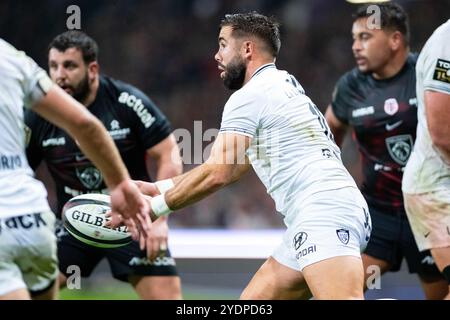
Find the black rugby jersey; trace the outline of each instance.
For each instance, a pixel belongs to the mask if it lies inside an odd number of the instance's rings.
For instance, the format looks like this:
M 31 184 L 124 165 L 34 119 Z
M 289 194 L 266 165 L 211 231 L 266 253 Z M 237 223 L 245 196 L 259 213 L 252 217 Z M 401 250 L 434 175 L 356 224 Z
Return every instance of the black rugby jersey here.
M 170 123 L 153 102 L 137 88 L 125 83 L 105 76 L 101 76 L 98 90 L 95 100 L 88 108 L 104 125 L 113 139 L 132 178 L 149 181 L 145 160 L 146 150 L 154 146 L 170 135 L 171 131 Z M 72 138 L 63 130 L 50 123 L 33 112 L 29 111 L 25 116 L 25 122 L 31 133 L 27 147 L 27 155 L 30 166 L 35 170 L 41 161 L 45 160 L 56 185 L 58 208 L 57 216 L 59 216 L 63 205 L 72 197 L 83 193 L 94 192 L 108 192 L 101 173 L 83 154 Z
M 356 68 L 342 76 L 338 82 L 333 95 L 332 108 L 334 113 L 339 120 L 353 127 L 353 136 L 357 143 L 362 162 L 363 178 L 361 189 L 369 205 L 390 213 L 404 213 L 401 185 L 403 171 L 412 150 L 416 135 L 417 117 L 417 108 L 415 66 L 417 59 L 417 54 L 410 54 L 405 64 L 398 74 L 389 79 L 377 80 L 370 74 L 363 74 Z

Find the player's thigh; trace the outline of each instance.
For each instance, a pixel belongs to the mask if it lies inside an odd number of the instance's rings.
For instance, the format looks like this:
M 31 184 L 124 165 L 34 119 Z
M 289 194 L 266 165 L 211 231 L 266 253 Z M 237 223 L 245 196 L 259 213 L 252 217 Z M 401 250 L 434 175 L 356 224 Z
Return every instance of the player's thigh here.
M 97 248 L 84 243 L 70 235 L 64 228 L 59 219 L 56 224 L 56 230 L 55 232 L 57 239 L 59 268 L 60 272 L 58 281 L 61 288 L 65 286 L 69 277 L 74 276 L 89 277 L 94 269 L 105 255 L 105 249 Z
M 142 276 L 133 275 L 129 276 L 129 282 L 130 282 L 141 299 L 146 300 L 178 300 L 182 299 L 181 286 L 181 281 L 179 276 Z
M 21 289 L 16 289 L 7 293 L 3 294 L 0 294 L 0 300 L 30 300 L 30 295 L 27 289 L 23 288 L 19 288 Z
M 426 300 L 440 300 L 444 299 L 449 292 L 449 285 L 448 281 L 441 276 L 433 276 L 435 277 L 428 276 L 424 277 L 419 274 L 419 278 Z
M 272 257 L 269 257 L 256 273 L 242 293 L 240 298 L 244 300 L 257 300 L 294 299 L 308 299 L 312 296 L 301 272 L 293 269 L 280 263 Z
M 371 276 L 373 272 L 378 271 L 382 274 L 387 271 L 396 271 L 400 270 L 401 264 L 403 259 L 403 255 L 401 248 L 400 240 L 402 236 L 402 221 L 407 219 L 406 217 L 402 218 L 398 216 L 383 212 L 372 207 L 370 207 L 370 214 L 372 221 L 372 228 L 369 242 L 362 256 L 365 273 L 366 278 Z
M 171 255 L 170 250 L 163 251 L 151 262 L 147 257 L 145 251 L 140 250 L 138 242 L 134 241 L 123 247 L 112 249 L 107 249 L 106 257 L 110 265 L 114 278 L 121 281 L 130 282 L 135 288 L 141 298 L 146 299 L 151 296 L 151 299 L 179 299 L 181 296 L 181 286 L 175 260 Z M 168 285 L 163 289 L 159 288 L 157 283 L 165 283 Z M 146 293 L 147 288 L 150 291 Z
M 405 208 L 407 212 L 408 219 L 418 247 L 420 251 L 436 248 L 443 248 L 450 247 L 450 238 L 448 234 L 448 227 L 450 224 L 450 189 L 422 194 L 404 194 Z M 437 264 L 440 262 L 435 258 Z
M 57 254 L 56 239 L 54 233 L 54 228 L 55 218 L 53 213 L 49 211 L 47 212 L 29 214 L 18 217 L 14 217 L 15 223 L 11 220 L 9 225 L 15 225 L 18 227 L 8 230 L 16 242 L 13 246 L 15 249 L 14 262 L 20 271 L 21 279 L 26 285 L 27 289 L 31 292 L 44 290 L 55 282 L 58 272 Z
M 307 283 L 315 299 L 323 299 L 327 300 L 336 299 L 364 299 L 363 292 L 363 280 L 364 282 L 363 266 L 360 258 L 353 256 L 339 256 L 326 259 L 307 266 L 302 270 Z
M 380 276 L 386 272 L 391 268 L 391 264 L 385 260 L 376 258 L 370 255 L 363 253 L 361 257 L 362 259 L 364 275 L 364 290 L 366 290 L 369 284 L 370 287 L 369 282 L 378 280 L 376 277 Z
M 54 300 L 58 299 L 59 295 L 59 282 L 55 280 L 54 282 L 49 285 L 49 287 L 42 290 L 31 292 L 30 292 L 32 300 Z

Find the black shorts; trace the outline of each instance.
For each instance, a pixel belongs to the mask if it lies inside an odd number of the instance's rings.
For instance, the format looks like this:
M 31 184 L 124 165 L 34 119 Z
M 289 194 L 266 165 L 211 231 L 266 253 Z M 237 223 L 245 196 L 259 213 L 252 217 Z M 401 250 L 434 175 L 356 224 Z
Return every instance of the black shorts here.
M 399 215 L 395 215 L 383 213 L 381 211 L 369 206 L 372 223 L 372 230 L 370 239 L 364 253 L 372 257 L 389 262 L 392 266 L 390 271 L 399 271 L 403 258 L 405 258 L 410 273 L 416 273 L 422 276 L 441 276 L 439 271 L 429 250 L 421 252 L 419 251 L 410 227 L 406 214 Z
M 107 259 L 111 269 L 114 278 L 127 282 L 130 275 L 145 276 L 177 276 L 177 271 L 175 261 L 171 256 L 169 250 L 151 262 L 147 259 L 145 251 L 140 250 L 138 242 L 134 241 L 126 246 L 110 249 L 98 248 L 84 243 L 75 238 L 66 231 L 59 222 L 56 228 L 56 234 L 58 241 L 58 250 L 59 268 L 61 272 L 67 276 L 72 274 L 70 266 L 75 265 L 79 267 L 82 277 L 89 277 L 93 270 L 103 258 Z

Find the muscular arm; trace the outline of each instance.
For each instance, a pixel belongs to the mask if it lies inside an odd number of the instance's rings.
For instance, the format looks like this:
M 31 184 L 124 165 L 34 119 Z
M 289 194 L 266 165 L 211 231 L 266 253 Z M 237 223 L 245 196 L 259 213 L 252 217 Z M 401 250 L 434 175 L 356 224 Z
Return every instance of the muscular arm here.
M 147 153 L 156 164 L 157 168 L 157 174 L 156 179 L 161 180 L 173 177 L 182 174 L 182 161 L 180 155 L 179 149 L 173 134 L 171 134 L 155 146 L 147 150 Z
M 173 134 L 171 134 L 155 146 L 147 150 L 147 154 L 156 162 L 157 169 L 156 178 L 158 180 L 168 179 L 181 174 L 182 172 L 182 161 L 180 155 L 179 149 L 175 138 Z M 168 217 L 165 216 L 158 219 L 159 222 L 163 221 L 167 221 Z
M 251 140 L 249 137 L 243 135 L 228 133 L 219 134 L 212 148 L 210 157 L 205 163 L 182 175 L 174 178 L 175 187 L 165 193 L 165 199 L 167 204 L 173 211 L 182 208 L 198 201 L 213 193 L 223 187 L 237 180 L 248 171 L 250 166 L 248 160 L 245 155 L 245 151 L 249 147 Z
M 329 105 L 326 111 L 325 116 L 327 122 L 334 136 L 336 144 L 340 147 L 342 146 L 342 143 L 346 133 L 348 129 L 348 126 L 337 118 L 332 109 L 332 105 Z
M 425 91 L 424 100 L 428 127 L 433 144 L 440 152 L 446 162 L 450 165 L 450 95 L 445 93 L 433 91 Z

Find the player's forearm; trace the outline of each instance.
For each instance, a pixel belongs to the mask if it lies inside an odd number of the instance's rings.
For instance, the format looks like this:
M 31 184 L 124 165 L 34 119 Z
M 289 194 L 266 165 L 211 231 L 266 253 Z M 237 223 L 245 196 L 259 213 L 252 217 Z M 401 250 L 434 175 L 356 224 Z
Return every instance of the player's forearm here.
M 157 168 L 158 167 L 156 175 L 157 175 L 157 181 L 170 178 L 175 177 L 181 174 L 182 172 L 182 166 L 181 161 L 179 164 L 173 162 L 169 160 L 165 161 L 162 158 L 159 162 L 158 160 Z
M 219 170 L 215 165 L 203 164 L 185 174 L 174 179 L 175 187 L 166 192 L 165 197 L 166 202 L 170 209 L 177 210 L 187 206 L 200 200 L 211 194 L 232 182 L 231 177 L 233 176 L 227 174 L 226 170 Z

